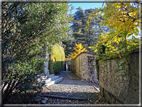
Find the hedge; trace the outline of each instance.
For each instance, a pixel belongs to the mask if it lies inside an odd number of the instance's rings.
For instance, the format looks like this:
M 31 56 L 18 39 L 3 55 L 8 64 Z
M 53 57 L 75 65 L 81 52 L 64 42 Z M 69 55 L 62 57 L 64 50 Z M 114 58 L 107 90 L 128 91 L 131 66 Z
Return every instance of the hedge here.
M 52 48 L 52 50 L 50 54 L 49 69 L 50 74 L 54 74 L 53 73 L 57 74 L 63 70 L 63 65 L 65 64 L 63 64 L 65 60 L 65 57 L 64 48 L 59 45 L 60 44 L 55 44 Z

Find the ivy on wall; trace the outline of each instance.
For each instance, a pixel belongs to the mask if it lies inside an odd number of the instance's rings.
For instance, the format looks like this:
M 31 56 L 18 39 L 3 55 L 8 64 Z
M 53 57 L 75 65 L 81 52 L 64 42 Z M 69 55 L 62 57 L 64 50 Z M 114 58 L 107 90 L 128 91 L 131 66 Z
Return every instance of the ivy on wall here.
M 55 44 L 52 48 L 50 56 L 49 67 L 49 71 L 51 74 L 56 73 L 54 74 L 58 73 L 63 70 L 63 64 L 65 60 L 65 57 L 64 48 L 59 45 L 60 44 Z

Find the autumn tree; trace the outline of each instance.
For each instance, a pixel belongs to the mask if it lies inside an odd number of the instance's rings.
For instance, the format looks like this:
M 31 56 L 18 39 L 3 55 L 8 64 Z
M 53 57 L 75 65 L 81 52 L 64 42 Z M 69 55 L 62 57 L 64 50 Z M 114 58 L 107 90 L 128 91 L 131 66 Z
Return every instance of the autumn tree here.
M 91 20 L 95 20 L 90 17 L 102 16 L 103 20 L 101 22 L 103 23 L 101 24 L 107 26 L 110 28 L 110 32 L 109 33 L 105 33 L 101 34 L 100 38 L 98 40 L 98 44 L 93 47 L 93 49 L 95 49 L 99 51 L 100 46 L 105 46 L 105 54 L 110 56 L 109 57 L 115 56 L 113 55 L 118 53 L 121 58 L 121 54 L 120 54 L 124 49 L 128 56 L 128 50 L 131 50 L 137 47 L 138 47 L 139 44 L 132 41 L 133 40 L 129 41 L 128 42 L 127 37 L 128 37 L 134 34 L 136 36 L 140 35 L 139 34 L 139 30 L 138 30 L 140 22 L 139 17 L 139 12 L 140 4 L 138 3 L 125 3 L 122 2 L 118 3 L 105 3 L 103 8 L 101 8 L 96 11 L 95 11 L 91 14 L 90 15 L 89 19 Z M 89 21 L 88 24 L 89 26 Z
M 69 52 L 73 52 L 74 51 L 73 47 L 75 46 L 75 43 L 82 43 L 83 47 L 85 47 L 89 52 L 93 52 L 93 50 L 87 47 L 91 46 L 95 46 L 93 45 L 96 44 L 98 36 L 102 33 L 104 32 L 108 32 L 109 30 L 109 28 L 104 26 L 102 27 L 100 26 L 102 18 L 101 16 L 99 17 L 100 16 L 95 17 L 91 17 L 95 20 L 88 20 L 89 14 L 96 10 L 97 9 L 88 9 L 84 10 L 80 7 L 79 7 L 73 16 L 74 20 L 73 19 L 71 27 L 72 31 L 72 38 L 71 38 L 68 40 L 63 42 L 65 50 L 66 55 L 70 54 L 69 53 Z M 89 28 L 86 28 L 87 23 L 85 22 L 89 21 L 90 25 L 90 27 Z M 88 29 L 88 32 L 87 30 Z
M 139 39 L 126 40 L 128 39 L 126 38 L 132 35 L 138 36 L 139 34 L 139 23 L 140 25 L 139 15 L 140 3 L 137 2 L 129 3 L 120 2 L 112 3 L 107 2 L 103 5 L 105 6 L 101 8 L 96 11 L 92 12 L 92 14 L 90 14 L 91 17 L 89 17 L 90 20 L 95 20 L 91 18 L 92 17 L 100 16 L 102 15 L 103 20 L 101 22 L 102 24 L 100 25 L 104 26 L 104 24 L 107 28 L 107 25 L 110 29 L 110 31 L 106 33 L 102 33 L 99 37 L 97 43 L 97 44 L 92 47 L 91 48 L 95 50 L 96 53 L 97 51 L 96 64 L 97 69 L 99 72 L 99 64 L 103 61 L 108 61 L 107 59 L 113 58 L 120 57 L 120 61 L 122 59 L 124 59 L 122 63 L 119 65 L 117 70 L 115 71 L 119 71 L 123 70 L 127 63 L 128 65 L 129 61 L 128 63 L 129 54 L 136 48 L 138 48 L 139 44 Z M 124 76 L 128 74 L 128 71 L 126 70 L 123 75 Z M 89 22 L 87 22 L 88 24 L 89 26 Z
M 101 17 L 91 17 L 95 20 L 88 20 L 89 14 L 96 10 L 97 9 L 89 9 L 83 10 L 80 6 L 75 13 L 73 17 L 74 17 L 73 25 L 71 27 L 73 31 L 73 36 L 75 39 L 77 44 L 78 43 L 82 43 L 83 46 L 89 51 L 90 51 L 92 50 L 87 47 L 92 46 L 96 43 L 96 38 L 97 40 L 98 35 L 104 31 L 104 28 L 99 25 L 102 23 L 100 23 L 102 19 Z M 90 26 L 88 32 L 86 28 L 87 23 L 85 22 L 89 21 L 90 22 Z
M 67 58 L 69 58 L 73 59 L 82 52 L 87 52 L 86 48 L 83 48 L 82 44 L 80 42 L 79 44 L 75 44 L 75 47 L 73 47 L 74 51 L 75 52 L 70 53 Z

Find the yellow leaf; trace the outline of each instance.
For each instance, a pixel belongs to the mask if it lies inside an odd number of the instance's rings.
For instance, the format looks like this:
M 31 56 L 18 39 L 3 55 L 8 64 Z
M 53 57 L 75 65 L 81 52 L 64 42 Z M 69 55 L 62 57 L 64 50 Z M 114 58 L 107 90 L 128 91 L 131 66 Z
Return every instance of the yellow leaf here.
M 139 32 L 138 28 L 136 27 L 133 29 L 137 32 Z
M 97 48 L 96 50 L 93 52 L 97 52 Z
M 121 57 L 121 55 L 119 54 L 120 59 Z
M 85 48 L 84 49 L 81 43 L 78 44 L 75 44 L 75 48 L 74 46 L 73 48 L 75 52 L 71 53 L 70 54 L 71 59 L 73 59 L 79 54 L 82 52 L 87 51 Z

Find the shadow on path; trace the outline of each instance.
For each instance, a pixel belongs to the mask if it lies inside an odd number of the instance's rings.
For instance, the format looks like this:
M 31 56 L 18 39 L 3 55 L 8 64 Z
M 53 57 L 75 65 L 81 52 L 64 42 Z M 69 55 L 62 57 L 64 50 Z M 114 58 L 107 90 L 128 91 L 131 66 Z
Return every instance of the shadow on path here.
M 91 85 L 92 84 L 86 81 L 80 80 L 77 76 L 73 75 L 70 71 L 63 71 L 59 73 L 58 76 L 60 76 L 64 78 L 62 81 L 56 84 L 50 86 L 43 90 L 41 94 L 44 95 L 50 95 L 57 96 L 68 97 L 83 98 L 88 100 L 89 101 L 95 101 L 99 98 L 98 97 L 97 95 L 99 94 L 98 90 L 97 90 Z

